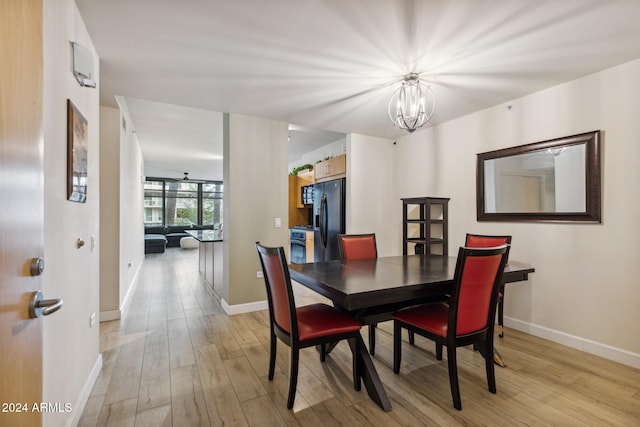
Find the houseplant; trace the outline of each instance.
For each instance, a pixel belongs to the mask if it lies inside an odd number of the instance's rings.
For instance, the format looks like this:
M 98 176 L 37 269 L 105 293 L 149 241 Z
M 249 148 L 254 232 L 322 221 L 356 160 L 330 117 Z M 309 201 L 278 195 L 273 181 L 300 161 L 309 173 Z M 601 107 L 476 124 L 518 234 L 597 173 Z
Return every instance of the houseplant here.
M 289 175 L 295 176 L 296 175 L 300 172 L 308 170 L 308 171 L 312 171 L 313 169 L 313 165 L 309 164 L 305 164 L 293 168 Z

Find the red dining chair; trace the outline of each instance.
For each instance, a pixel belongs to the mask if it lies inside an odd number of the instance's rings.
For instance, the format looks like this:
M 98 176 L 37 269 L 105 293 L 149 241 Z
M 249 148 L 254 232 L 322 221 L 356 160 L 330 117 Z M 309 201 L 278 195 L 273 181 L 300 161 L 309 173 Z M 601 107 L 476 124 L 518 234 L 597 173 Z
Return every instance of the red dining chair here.
M 377 258 L 377 248 L 375 234 L 373 233 L 369 233 L 367 234 L 338 234 L 338 246 L 340 258 L 343 260 L 358 259 L 366 259 Z M 377 324 L 369 324 L 369 351 L 372 356 L 375 352 L 375 337 Z
M 256 241 L 256 246 L 263 272 L 267 292 L 270 322 L 270 355 L 268 379 L 273 380 L 275 367 L 277 338 L 291 348 L 291 357 L 289 389 L 287 408 L 292 410 L 296 392 L 300 349 L 315 346 L 322 346 L 321 358 L 324 362 L 325 355 L 324 346 L 345 339 L 350 340 L 353 351 L 353 360 L 352 364 L 354 389 L 361 390 L 361 378 L 357 356 L 359 349 L 359 335 L 361 327 L 360 323 L 348 315 L 328 305 L 319 303 L 296 308 L 291 282 L 283 247 L 265 247 Z
M 485 365 L 489 392 L 496 393 L 495 375 L 493 357 L 493 337 L 496 302 L 509 249 L 508 244 L 495 248 L 459 248 L 454 278 L 454 287 L 448 304 L 444 302 L 418 305 L 400 310 L 393 314 L 394 324 L 394 354 L 393 369 L 395 373 L 399 373 L 401 360 L 401 329 L 403 328 L 436 342 L 436 358 L 442 361 L 442 345 L 447 347 L 448 370 L 452 397 L 455 409 L 462 409 L 458 379 L 456 355 L 457 347 L 474 344 L 480 348 L 485 356 Z
M 377 251 L 376 238 L 374 233 L 370 233 L 368 234 L 338 234 L 338 246 L 340 258 L 344 260 L 349 259 L 366 259 L 377 258 Z
M 472 234 L 466 233 L 465 246 L 472 248 L 495 247 L 504 244 L 511 245 L 512 236 L 508 235 L 501 236 L 495 235 L 484 235 Z M 503 316 L 505 285 L 501 282 L 497 305 L 498 314 L 499 336 L 501 339 L 504 335 Z

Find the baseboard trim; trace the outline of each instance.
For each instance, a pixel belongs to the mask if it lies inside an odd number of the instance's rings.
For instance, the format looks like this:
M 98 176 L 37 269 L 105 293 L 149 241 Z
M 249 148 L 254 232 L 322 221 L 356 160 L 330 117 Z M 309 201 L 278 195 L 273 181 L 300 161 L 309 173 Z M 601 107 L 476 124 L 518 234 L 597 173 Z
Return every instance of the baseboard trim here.
M 120 312 L 124 314 L 127 310 L 135 290 L 139 281 L 139 277 L 143 261 L 138 264 L 138 265 L 135 273 L 130 283 L 130 285 L 120 306 Z
M 135 289 L 139 281 L 139 276 L 141 269 L 141 263 L 138 267 L 127 292 L 120 307 L 120 309 L 116 310 L 101 311 L 99 321 L 102 322 L 117 320 L 121 319 L 123 314 L 127 309 L 130 302 Z
M 625 350 L 583 338 L 545 327 L 522 321 L 518 319 L 508 317 L 504 317 L 504 325 L 513 329 L 576 349 L 614 361 L 629 366 L 640 369 L 640 354 L 635 353 Z
M 96 361 L 84 385 L 78 400 L 73 406 L 72 416 L 66 426 L 68 427 L 77 426 L 83 413 L 94 386 L 102 369 L 103 363 L 102 355 L 99 353 Z
M 111 310 L 109 311 L 101 311 L 99 317 L 99 322 L 103 322 L 121 319 L 121 310 Z
M 223 298 L 220 301 L 223 309 L 227 315 L 231 315 L 240 314 L 263 310 L 268 309 L 268 305 L 266 300 L 262 301 L 255 302 L 243 304 L 238 304 L 230 306 Z

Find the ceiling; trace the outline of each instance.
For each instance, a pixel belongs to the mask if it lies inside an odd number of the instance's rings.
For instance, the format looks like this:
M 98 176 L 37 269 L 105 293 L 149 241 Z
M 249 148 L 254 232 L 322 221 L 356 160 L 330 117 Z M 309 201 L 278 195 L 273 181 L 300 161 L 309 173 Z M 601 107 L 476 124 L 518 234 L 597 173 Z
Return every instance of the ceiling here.
M 565 0 L 561 1 L 473 0 L 380 0 L 358 1 L 330 0 L 243 0 L 239 1 L 209 0 L 160 1 L 154 0 L 75 0 L 101 60 L 99 86 L 102 105 L 116 106 L 115 96 L 121 96 L 128 104 L 141 145 L 151 144 L 158 133 L 165 134 L 164 145 L 186 149 L 188 142 L 185 131 L 172 136 L 160 128 L 172 121 L 214 112 L 231 112 L 289 122 L 310 133 L 325 130 L 340 133 L 355 133 L 394 139 L 407 133 L 394 127 L 388 117 L 388 102 L 396 84 L 409 72 L 417 72 L 430 83 L 438 102 L 431 126 L 527 95 L 640 57 L 640 1 Z M 195 135 L 203 136 L 194 129 L 195 123 L 186 122 Z M 177 106 L 188 107 L 180 117 Z M 207 119 L 202 125 L 214 129 Z M 165 116 L 172 108 L 176 116 Z
M 184 172 L 188 172 L 188 178 L 198 180 L 222 180 L 223 138 L 222 113 L 206 110 L 186 107 L 129 97 L 124 98 L 118 97 L 119 104 L 128 110 L 143 153 L 145 174 L 147 177 L 184 178 Z

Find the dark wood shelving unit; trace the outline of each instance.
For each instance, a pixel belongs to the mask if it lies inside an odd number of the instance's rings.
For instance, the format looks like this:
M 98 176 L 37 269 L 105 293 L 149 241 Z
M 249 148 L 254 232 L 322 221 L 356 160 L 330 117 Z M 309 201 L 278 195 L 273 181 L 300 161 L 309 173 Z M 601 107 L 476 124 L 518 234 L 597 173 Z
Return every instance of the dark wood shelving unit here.
M 401 198 L 403 205 L 403 254 L 418 253 L 448 255 L 448 206 L 449 198 L 426 197 Z

